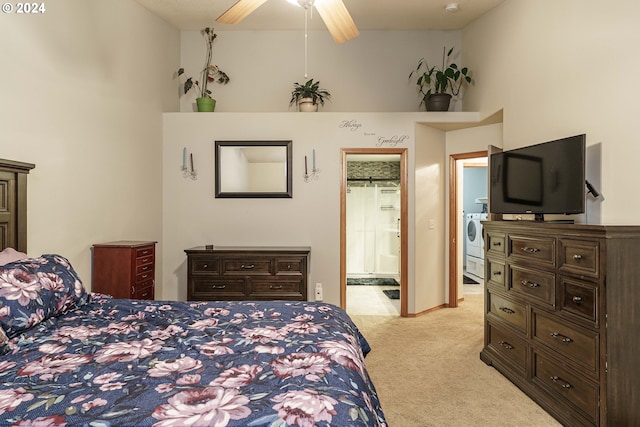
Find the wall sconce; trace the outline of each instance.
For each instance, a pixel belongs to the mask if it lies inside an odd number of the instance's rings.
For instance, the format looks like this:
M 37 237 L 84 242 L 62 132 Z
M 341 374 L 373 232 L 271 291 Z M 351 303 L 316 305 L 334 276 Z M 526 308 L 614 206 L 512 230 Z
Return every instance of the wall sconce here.
M 183 158 L 181 170 L 184 178 L 190 177 L 193 181 L 197 179 L 197 171 L 194 167 L 193 153 L 190 153 L 190 167 L 187 166 L 187 150 L 185 146 L 183 149 Z
M 308 159 L 305 154 L 304 161 L 304 181 L 307 183 L 313 180 L 318 180 L 320 171 L 317 167 L 316 156 L 316 152 L 314 148 L 312 154 L 312 166 L 310 174 L 308 168 Z

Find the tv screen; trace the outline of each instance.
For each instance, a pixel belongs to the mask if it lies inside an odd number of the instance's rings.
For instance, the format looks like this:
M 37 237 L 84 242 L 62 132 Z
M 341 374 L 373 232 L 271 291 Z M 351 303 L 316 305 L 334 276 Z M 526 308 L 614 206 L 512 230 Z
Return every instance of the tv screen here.
M 539 217 L 544 214 L 574 214 L 583 213 L 585 208 L 585 154 L 586 136 L 583 134 L 508 151 L 492 154 L 490 158 L 490 193 L 489 208 L 490 212 L 500 214 L 535 214 Z

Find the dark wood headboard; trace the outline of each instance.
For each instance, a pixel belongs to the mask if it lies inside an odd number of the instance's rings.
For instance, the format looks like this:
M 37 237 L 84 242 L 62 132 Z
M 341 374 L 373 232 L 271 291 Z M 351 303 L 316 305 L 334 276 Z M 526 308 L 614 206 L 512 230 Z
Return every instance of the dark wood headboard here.
M 7 247 L 11 247 L 19 251 L 27 253 L 27 175 L 31 169 L 35 168 L 34 164 L 27 163 L 3 159 L 0 160 L 0 250 Z

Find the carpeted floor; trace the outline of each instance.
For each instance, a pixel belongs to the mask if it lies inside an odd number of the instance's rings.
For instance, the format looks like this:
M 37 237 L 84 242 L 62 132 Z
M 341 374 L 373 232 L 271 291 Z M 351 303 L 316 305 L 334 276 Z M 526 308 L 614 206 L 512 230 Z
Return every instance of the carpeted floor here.
M 399 286 L 399 283 L 395 279 L 391 278 L 347 278 L 347 285 L 372 286 Z
M 495 369 L 484 364 L 479 358 L 483 343 L 483 295 L 466 295 L 459 308 L 438 310 L 416 318 L 406 318 L 387 316 L 351 315 L 355 322 L 371 345 L 372 350 L 366 359 L 367 368 L 379 394 L 383 409 L 390 427 L 445 427 L 449 426 L 500 427 L 542 427 L 561 426 L 554 419 Z

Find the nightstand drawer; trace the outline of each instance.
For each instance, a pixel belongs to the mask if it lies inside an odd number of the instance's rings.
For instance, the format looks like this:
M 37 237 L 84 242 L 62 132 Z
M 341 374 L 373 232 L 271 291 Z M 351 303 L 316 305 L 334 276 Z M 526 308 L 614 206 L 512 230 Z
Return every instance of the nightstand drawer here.
M 521 294 L 529 300 L 540 302 L 552 308 L 555 307 L 555 274 L 548 272 L 511 265 L 510 268 L 510 284 L 509 289 L 514 292 Z
M 136 276 L 140 275 L 140 274 L 152 272 L 154 271 L 154 264 L 143 264 L 145 265 L 140 265 L 136 267 Z
M 222 260 L 222 274 L 228 274 L 257 275 L 267 275 L 271 274 L 271 259 L 267 258 L 245 258 L 239 259 L 230 258 Z
M 149 280 L 149 281 L 134 285 L 132 288 L 131 299 L 142 299 L 149 300 L 154 299 L 154 284 L 153 280 Z
M 538 312 L 534 311 L 533 316 L 533 328 L 532 335 L 534 340 L 542 343 L 556 351 L 563 356 L 583 366 L 589 372 L 595 375 L 598 371 L 598 348 L 599 336 L 597 332 L 577 327 L 571 326 L 566 322 L 562 323 Z
M 499 286 L 503 288 L 505 283 L 505 265 L 503 261 L 497 261 L 494 259 L 486 257 L 485 262 L 486 273 L 490 284 L 494 284 Z
M 136 251 L 136 258 L 145 257 L 150 255 L 154 255 L 154 246 L 149 246 L 147 247 L 137 248 Z
M 539 263 L 544 265 L 555 266 L 555 239 L 551 238 L 518 236 L 514 235 L 509 235 L 508 242 L 508 254 L 509 258 L 516 258 L 526 261 Z
M 139 285 L 140 284 L 149 280 L 152 280 L 154 277 L 154 272 L 155 271 L 151 270 L 149 271 L 145 271 L 140 274 L 137 274 L 135 279 L 135 283 Z
M 518 329 L 523 333 L 526 333 L 527 319 L 527 315 L 526 306 L 523 304 L 514 302 L 499 296 L 491 292 L 487 292 L 487 296 L 489 300 L 489 312 L 496 317 L 510 324 Z
M 153 264 L 154 262 L 154 256 L 152 255 L 148 255 L 141 257 L 137 257 L 135 262 L 136 266 L 138 266 L 148 264 Z
M 600 274 L 599 269 L 599 241 L 560 239 L 559 263 L 560 271 L 587 277 L 598 278 Z

